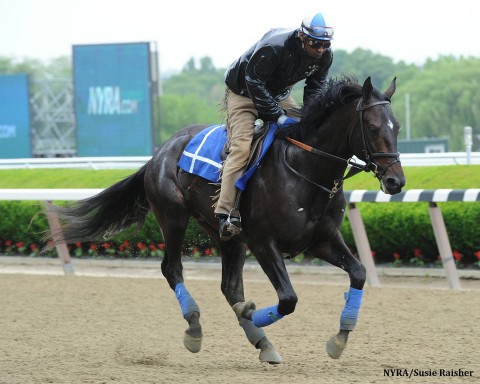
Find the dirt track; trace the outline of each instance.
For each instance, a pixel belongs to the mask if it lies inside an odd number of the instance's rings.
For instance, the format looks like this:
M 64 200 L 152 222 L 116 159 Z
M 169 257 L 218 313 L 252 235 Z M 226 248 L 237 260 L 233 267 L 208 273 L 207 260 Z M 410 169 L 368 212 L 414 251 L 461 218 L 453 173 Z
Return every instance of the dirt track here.
M 329 336 L 336 332 L 343 303 L 343 292 L 347 286 L 345 276 L 303 273 L 300 269 L 290 274 L 300 300 L 294 314 L 265 330 L 283 357 L 284 363 L 279 366 L 262 365 L 258 359 L 258 352 L 248 343 L 220 291 L 219 271 L 214 268 L 186 271 L 186 284 L 202 309 L 204 344 L 201 353 L 191 355 L 181 344 L 186 323 L 182 318 L 178 304 L 163 278 L 110 277 L 33 275 L 10 270 L 0 274 L 0 384 L 49 383 L 246 383 L 262 382 L 283 383 L 469 383 L 480 382 L 480 280 L 468 281 L 468 289 L 460 291 L 425 288 L 439 283 L 431 278 L 385 278 L 381 281 L 397 280 L 379 288 L 366 287 L 364 301 L 357 328 L 352 334 L 346 351 L 340 360 L 331 360 L 326 354 L 324 345 Z M 245 273 L 246 297 L 253 300 L 261 307 L 274 304 L 277 300 L 273 289 L 262 274 L 248 267 Z M 384 370 L 395 368 L 436 372 L 437 377 L 417 377 L 406 378 L 384 376 Z M 473 371 L 473 377 L 452 378 L 438 375 L 453 370 Z

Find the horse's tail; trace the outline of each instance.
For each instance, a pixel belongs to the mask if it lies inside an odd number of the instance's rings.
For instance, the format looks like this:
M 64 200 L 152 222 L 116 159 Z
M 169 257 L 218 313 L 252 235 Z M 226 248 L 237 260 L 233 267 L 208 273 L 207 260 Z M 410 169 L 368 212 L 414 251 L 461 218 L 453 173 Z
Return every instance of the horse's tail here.
M 150 209 L 144 186 L 144 177 L 148 163 L 137 172 L 113 185 L 96 195 L 62 207 L 49 204 L 47 208 L 47 213 L 54 213 L 58 215 L 61 227 L 51 229 L 43 240 L 54 239 L 55 244 L 62 242 L 70 243 L 86 241 L 93 241 L 103 237 L 105 239 L 123 230 L 136 223 L 140 229 Z

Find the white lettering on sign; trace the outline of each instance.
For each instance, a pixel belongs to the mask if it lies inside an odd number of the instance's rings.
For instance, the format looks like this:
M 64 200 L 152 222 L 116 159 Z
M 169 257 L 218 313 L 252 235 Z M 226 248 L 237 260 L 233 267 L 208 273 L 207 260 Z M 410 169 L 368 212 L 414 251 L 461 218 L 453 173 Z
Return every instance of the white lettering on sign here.
M 121 96 L 121 91 L 119 86 L 108 86 L 102 87 L 98 86 L 96 87 L 89 87 L 89 93 L 87 114 L 92 115 L 103 115 L 126 114 L 133 114 L 138 112 L 138 100 L 122 99 Z
M 14 125 L 0 125 L 0 139 L 11 138 L 17 137 L 16 136 L 16 126 Z

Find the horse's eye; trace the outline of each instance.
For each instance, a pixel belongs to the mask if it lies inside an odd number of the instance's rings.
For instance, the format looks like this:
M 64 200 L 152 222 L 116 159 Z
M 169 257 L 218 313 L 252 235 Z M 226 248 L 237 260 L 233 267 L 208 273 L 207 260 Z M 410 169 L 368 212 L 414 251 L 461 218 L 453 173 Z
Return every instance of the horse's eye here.
M 376 126 L 371 126 L 370 125 L 369 130 L 372 136 L 377 137 L 380 135 L 380 128 Z

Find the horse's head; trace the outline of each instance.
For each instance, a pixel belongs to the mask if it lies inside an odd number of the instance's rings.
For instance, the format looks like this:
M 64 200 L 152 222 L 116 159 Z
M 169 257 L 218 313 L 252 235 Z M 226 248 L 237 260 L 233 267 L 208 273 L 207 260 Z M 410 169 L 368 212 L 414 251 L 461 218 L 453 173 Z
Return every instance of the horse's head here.
M 365 81 L 362 88 L 362 97 L 360 98 L 356 109 L 359 115 L 359 121 L 352 133 L 350 144 L 356 156 L 366 163 L 367 170 L 372 171 L 379 180 L 381 189 L 384 193 L 393 194 L 399 193 L 405 184 L 405 176 L 399 158 L 399 154 L 397 150 L 397 137 L 400 127 L 398 121 L 394 116 L 390 104 L 390 100 L 396 89 L 396 78 L 394 78 L 386 92 L 383 94 L 373 87 L 369 76 Z

